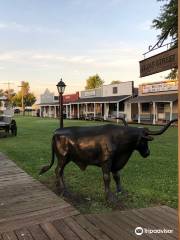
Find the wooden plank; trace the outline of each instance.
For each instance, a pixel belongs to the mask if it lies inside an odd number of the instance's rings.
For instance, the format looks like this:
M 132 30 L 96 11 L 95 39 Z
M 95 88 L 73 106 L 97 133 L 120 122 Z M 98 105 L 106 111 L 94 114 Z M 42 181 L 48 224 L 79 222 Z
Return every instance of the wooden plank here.
M 101 218 L 102 217 L 98 218 L 98 215 L 87 215 L 86 217 L 90 222 L 96 226 L 97 226 L 107 235 L 112 239 L 115 240 L 123 239 L 123 233 L 119 230 L 122 230 L 118 228 L 120 227 L 115 226 L 115 228 L 111 222 L 107 222 L 106 220 Z
M 151 211 L 153 210 L 148 208 L 145 210 L 139 209 L 138 211 L 143 213 L 146 217 L 152 220 L 152 222 L 156 223 L 159 226 L 163 225 L 165 227 L 169 229 L 169 228 L 174 227 L 175 227 L 176 223 L 174 221 L 173 223 L 169 221 L 168 217 L 163 216 L 165 215 L 161 216 L 158 212 L 157 214 L 157 210 L 153 211 Z
M 0 226 L 0 234 L 1 232 L 10 231 L 16 229 L 19 227 L 27 226 L 35 224 L 38 224 L 47 221 L 52 221 L 58 219 L 64 218 L 70 216 L 72 216 L 80 213 L 71 206 L 67 206 L 69 207 L 61 208 L 59 206 L 59 211 L 56 210 L 52 211 L 52 208 L 45 209 L 40 211 L 36 211 L 31 213 L 17 216 L 10 218 L 4 219 L 4 221 L 1 221 Z
M 13 232 L 7 232 L 2 234 L 2 239 L 5 240 L 18 240 L 18 239 L 15 233 Z M 1 237 L 0 239 L 1 240 Z
M 0 189 L 0 193 L 2 197 L 6 197 L 7 195 L 7 198 L 12 196 L 14 193 L 14 195 L 23 194 L 29 194 L 29 195 L 33 192 L 35 192 L 40 191 L 38 192 L 44 191 L 48 192 L 49 195 L 54 196 L 61 201 L 61 199 L 54 194 L 54 193 L 49 190 L 44 186 L 40 184 L 33 184 L 31 181 L 30 183 L 26 183 L 26 185 L 22 183 L 14 186 L 10 186 L 5 188 Z
M 134 220 L 130 219 L 128 219 L 121 214 L 122 213 L 118 211 L 116 212 L 107 214 L 103 214 L 101 217 L 103 220 L 103 218 L 106 219 L 106 222 L 113 222 L 111 223 L 118 227 L 117 230 L 118 232 L 118 228 L 120 232 L 122 232 L 122 235 L 126 236 L 127 239 L 139 239 L 139 235 L 138 237 L 135 233 L 135 229 L 137 226 L 136 222 Z M 147 239 L 149 239 L 148 237 Z
M 63 220 L 55 220 L 57 221 L 53 221 L 53 224 L 57 230 L 64 238 L 64 239 L 68 240 L 66 239 L 73 240 L 80 240 L 80 238 L 67 226 Z
M 21 202 L 31 201 L 33 199 L 39 199 L 44 200 L 51 197 L 52 199 L 52 197 L 47 191 L 47 190 L 45 191 L 38 191 L 30 193 L 29 191 L 29 193 L 14 194 L 11 195 L 14 197 L 10 198 L 6 196 L 2 196 L 2 194 L 0 200 L 0 206 L 2 202 L 6 207 L 9 204 L 17 203 L 21 204 Z
M 90 222 L 88 220 L 85 216 L 79 215 L 77 216 L 73 216 L 73 219 L 78 222 L 78 224 L 91 234 L 95 239 L 100 240 L 112 240 L 103 232 L 102 232 L 98 226 L 95 226 Z
M 168 211 L 164 211 L 162 208 L 158 207 L 154 209 L 153 214 L 155 216 L 162 217 L 160 218 L 164 220 L 162 221 L 165 221 L 168 225 L 169 226 L 175 226 L 173 227 L 177 228 L 178 218 L 178 216 Z
M 145 210 L 138 209 L 137 211 L 136 209 L 136 214 L 141 214 L 141 217 L 145 219 L 144 220 L 146 223 L 146 228 L 157 229 L 162 229 L 166 228 L 167 229 L 171 229 L 171 227 L 164 225 L 165 221 L 162 217 L 162 219 L 157 219 L 152 217 L 152 214 L 147 214 L 147 210 L 145 213 Z M 177 236 L 175 229 L 173 233 L 174 234 L 159 234 L 159 237 L 160 235 L 161 239 L 163 239 L 167 240 L 168 239 L 172 239 L 176 238 L 176 234 Z
M 28 230 L 31 234 L 33 238 L 33 239 L 37 240 L 35 239 L 40 240 L 49 240 L 49 239 L 40 226 L 41 225 L 32 225 L 26 228 L 28 229 Z
M 135 227 L 139 227 L 139 226 L 143 228 L 152 229 L 163 228 L 162 224 L 161 226 L 159 225 L 157 226 L 155 222 L 150 220 L 143 215 L 143 211 L 142 214 L 137 214 L 140 213 L 136 210 L 132 210 L 130 211 L 126 211 L 122 212 L 120 216 L 116 216 L 119 218 L 122 217 L 123 214 L 129 223 L 129 221 L 134 221 L 135 223 L 135 225 L 134 230 L 135 228 Z M 153 234 L 145 234 L 146 237 L 154 240 L 154 237 L 159 240 L 166 239 L 167 236 L 164 234 L 157 234 L 154 236 L 155 235 Z M 171 237 L 170 238 L 171 240 Z
M 133 221 L 129 219 L 125 218 L 121 215 L 121 212 L 116 212 L 116 216 L 115 213 L 105 214 L 98 216 L 102 219 L 106 219 L 106 223 L 108 226 L 108 222 L 110 222 L 115 225 L 117 229 L 117 232 L 119 228 L 120 233 L 121 231 L 123 235 L 126 236 L 127 239 L 139 239 L 139 238 L 135 233 L 135 229 L 137 226 L 137 224 Z
M 33 238 L 29 231 L 25 228 L 21 228 L 23 229 L 16 230 L 15 232 L 18 238 L 18 240 L 33 240 Z
M 51 206 L 50 206 L 47 208 L 39 210 L 40 211 L 30 212 L 29 214 L 25 214 L 13 216 L 8 218 L 1 218 L 0 220 L 0 224 L 5 222 L 6 221 L 18 221 L 18 219 L 24 219 L 24 220 L 28 217 L 33 217 L 38 215 L 42 215 L 50 212 L 56 212 L 60 211 L 64 208 L 66 208 L 71 207 L 69 208 L 74 209 L 72 206 L 67 203 L 63 205 Z
M 32 202 L 34 203 L 24 203 L 13 205 L 8 208 L 5 208 L 0 210 L 0 214 L 3 219 L 5 218 L 9 218 L 10 217 L 24 214 L 28 214 L 32 212 L 38 211 L 46 209 L 49 209 L 51 207 L 57 207 L 58 205 L 64 207 L 69 206 L 69 204 L 57 204 L 55 201 L 54 203 L 49 201 L 50 202 L 43 202 L 41 203 L 36 200 Z M 0 221 L 1 223 L 1 218 Z
M 56 229 L 51 223 L 48 222 L 46 223 L 41 224 L 41 226 L 45 233 L 48 235 L 49 239 L 54 240 L 64 240 L 64 238 Z
M 169 213 L 170 213 L 174 216 L 177 216 L 178 214 L 178 213 L 177 209 L 174 209 L 164 205 L 159 207 L 164 210 Z
M 85 240 L 94 240 L 94 238 L 83 228 L 72 218 L 70 217 L 68 217 L 64 219 L 65 224 L 69 226 L 72 231 L 78 235 L 80 239 Z

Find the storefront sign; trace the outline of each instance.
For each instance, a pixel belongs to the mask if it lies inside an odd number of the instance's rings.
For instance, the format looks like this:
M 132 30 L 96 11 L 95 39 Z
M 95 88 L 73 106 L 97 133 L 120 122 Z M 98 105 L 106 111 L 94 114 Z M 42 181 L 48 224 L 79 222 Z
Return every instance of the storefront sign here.
M 96 94 L 95 90 L 91 91 L 88 91 L 84 93 L 85 97 L 89 97 L 97 95 Z
M 161 82 L 157 83 L 142 85 L 142 92 L 143 94 L 150 93 L 158 92 L 171 91 L 177 91 L 178 89 L 178 82 L 177 80 L 173 80 L 171 81 Z
M 178 65 L 178 53 L 177 48 L 175 48 L 163 52 L 151 57 L 146 59 L 139 62 L 140 64 L 140 77 L 143 77 L 160 72 L 174 68 L 176 68 Z

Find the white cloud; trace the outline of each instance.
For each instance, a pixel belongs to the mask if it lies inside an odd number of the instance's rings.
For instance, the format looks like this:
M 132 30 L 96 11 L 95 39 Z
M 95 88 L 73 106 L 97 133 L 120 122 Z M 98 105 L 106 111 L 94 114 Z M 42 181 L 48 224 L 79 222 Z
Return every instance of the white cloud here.
M 50 27 L 48 28 L 43 26 L 35 25 L 26 25 L 14 22 L 0 22 L 0 30 L 5 30 L 16 31 L 24 33 L 33 33 L 50 34 L 55 34 L 62 33 L 62 30 L 58 28 L 54 28 Z
M 75 66 L 90 66 L 91 68 L 96 67 L 111 67 L 116 68 L 123 67 L 130 64 L 137 63 L 139 59 L 139 53 L 137 50 L 128 48 L 114 48 L 112 49 L 94 49 L 93 51 L 89 51 L 86 55 L 82 54 L 83 55 L 70 55 L 65 53 L 61 53 L 37 51 L 20 51 L 0 52 L 0 62 L 21 64 L 25 65 L 38 66 L 42 67 L 51 68 L 55 66 L 59 66 L 59 64 Z

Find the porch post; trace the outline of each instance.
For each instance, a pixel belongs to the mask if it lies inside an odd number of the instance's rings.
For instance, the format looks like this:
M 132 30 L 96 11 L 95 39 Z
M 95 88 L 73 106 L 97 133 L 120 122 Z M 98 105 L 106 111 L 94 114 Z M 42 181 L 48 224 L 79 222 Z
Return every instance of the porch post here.
M 94 101 L 94 121 L 96 117 L 96 105 Z
M 106 111 L 107 111 L 106 107 L 106 103 L 104 103 L 104 120 L 106 120 Z
M 72 111 L 71 104 L 69 105 L 70 107 L 70 120 L 72 117 Z
M 80 117 L 79 104 L 78 102 L 77 107 L 77 117 L 79 120 Z
M 87 118 L 87 102 L 85 105 L 85 115 Z
M 48 104 L 48 112 L 47 116 L 50 117 L 50 106 Z
M 172 116 L 173 108 L 173 102 L 171 100 L 170 105 L 170 122 L 172 120 Z
M 154 101 L 153 103 L 153 124 L 157 123 L 156 122 L 156 105 Z
M 119 102 L 117 102 L 117 118 L 120 116 L 119 115 Z M 118 118 L 117 121 L 117 123 L 119 123 L 119 119 Z
M 69 118 L 68 113 L 68 105 L 66 105 L 66 118 Z
M 57 117 L 56 108 L 56 104 L 54 107 L 54 117 L 56 118 Z
M 139 101 L 138 103 L 138 123 L 142 122 L 141 121 L 140 117 L 141 111 L 141 105 Z

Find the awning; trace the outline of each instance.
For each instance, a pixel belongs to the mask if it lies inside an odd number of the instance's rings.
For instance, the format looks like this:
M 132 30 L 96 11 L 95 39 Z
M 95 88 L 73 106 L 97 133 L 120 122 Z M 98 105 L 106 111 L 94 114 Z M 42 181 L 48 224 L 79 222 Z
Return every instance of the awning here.
M 114 103 L 121 102 L 132 97 L 131 95 L 122 95 L 120 96 L 116 96 L 104 97 L 100 97 L 84 98 L 80 98 L 76 101 L 67 103 L 64 103 L 64 105 L 69 104 L 81 104 L 85 103 L 83 104 L 90 103 Z M 38 105 L 42 106 L 46 106 L 50 105 L 51 106 L 55 105 L 59 105 L 59 102 L 53 102 L 49 103 L 41 103 Z
M 79 100 L 75 102 L 78 103 L 101 103 L 120 102 L 127 99 L 131 97 L 131 95 L 122 95 L 121 96 L 117 96 L 101 97 L 97 97 L 87 98 L 83 98 L 77 99 Z
M 176 93 L 172 94 L 164 94 L 154 95 L 142 96 L 138 96 L 129 100 L 128 102 L 131 103 L 142 103 L 157 102 L 174 102 L 178 100 L 178 94 Z

